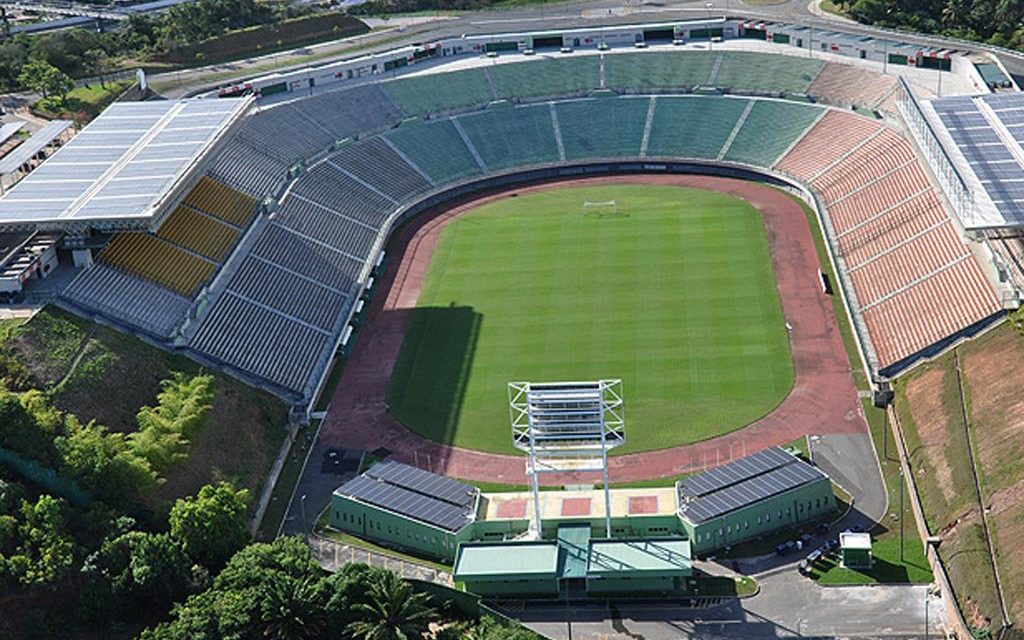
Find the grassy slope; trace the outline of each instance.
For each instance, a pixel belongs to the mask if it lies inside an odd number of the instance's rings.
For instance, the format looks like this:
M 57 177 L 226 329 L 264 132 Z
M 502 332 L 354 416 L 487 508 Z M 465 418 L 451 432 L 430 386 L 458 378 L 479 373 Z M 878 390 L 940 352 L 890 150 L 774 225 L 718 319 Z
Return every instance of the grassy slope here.
M 967 440 L 962 424 L 960 402 L 954 367 L 953 356 L 949 353 L 902 379 L 897 387 L 897 407 L 902 423 L 922 505 L 925 510 L 930 532 L 943 538 L 939 550 L 966 618 L 977 627 L 985 626 L 985 620 L 999 621 L 999 608 L 990 559 L 981 527 L 977 497 L 973 486 Z M 977 354 L 978 344 L 971 347 Z
M 995 547 L 997 562 L 1010 619 L 1018 627 L 1024 619 L 1024 556 L 1018 551 L 1021 538 L 1024 533 L 1024 405 L 1020 393 L 1024 380 L 1019 368 L 1024 352 L 1024 340 L 1008 324 L 963 346 L 961 350 L 966 385 L 968 389 L 972 436 L 988 523 Z
M 160 381 L 169 377 L 172 370 L 198 374 L 202 369 L 191 360 L 154 348 L 135 338 L 89 322 L 49 306 L 26 324 L 11 333 L 4 347 L 14 349 L 21 361 L 30 368 L 36 386 L 49 392 L 56 406 L 85 420 L 94 420 L 112 429 L 127 432 L 135 429 L 135 414 L 141 406 L 155 404 Z M 168 473 L 167 481 L 153 495 L 154 507 L 180 496 L 194 493 L 203 483 L 226 478 L 257 494 L 285 435 L 287 408 L 277 399 L 221 374 L 215 374 L 215 399 L 204 426 L 194 438 L 189 459 Z M 82 358 L 71 368 L 80 352 Z
M 510 380 L 562 380 L 622 377 L 630 436 L 619 452 L 656 449 L 701 440 L 738 428 L 770 412 L 790 392 L 794 374 L 761 218 L 752 207 L 722 194 L 670 187 L 616 186 L 563 189 L 502 200 L 451 223 L 439 242 L 389 390 L 391 410 L 411 428 L 434 439 L 487 451 L 511 452 L 505 387 Z M 582 201 L 617 200 L 618 216 L 584 217 Z

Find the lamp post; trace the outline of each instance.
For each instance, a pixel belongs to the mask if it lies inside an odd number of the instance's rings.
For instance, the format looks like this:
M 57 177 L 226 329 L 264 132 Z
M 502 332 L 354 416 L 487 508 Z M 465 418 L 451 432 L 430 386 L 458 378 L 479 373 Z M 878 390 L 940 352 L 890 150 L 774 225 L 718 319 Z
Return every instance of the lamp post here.
M 902 464 L 899 471 L 900 485 L 900 519 L 899 517 L 900 525 L 900 559 L 902 563 L 904 560 L 904 477 Z
M 306 521 L 305 508 L 304 506 L 306 498 L 306 494 L 303 494 L 300 499 L 301 526 L 302 531 L 304 539 L 308 542 L 308 532 L 306 526 Z

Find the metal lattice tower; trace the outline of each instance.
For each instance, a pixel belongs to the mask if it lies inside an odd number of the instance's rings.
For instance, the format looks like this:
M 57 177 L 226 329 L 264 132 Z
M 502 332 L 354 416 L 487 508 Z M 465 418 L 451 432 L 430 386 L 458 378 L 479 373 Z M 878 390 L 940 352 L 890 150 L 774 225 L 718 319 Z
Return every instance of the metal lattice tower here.
M 509 382 L 509 402 L 513 444 L 528 454 L 527 473 L 530 477 L 534 496 L 535 524 L 539 536 L 541 525 L 539 475 L 543 473 L 588 472 L 602 472 L 605 497 L 606 535 L 611 538 L 611 509 L 607 460 L 608 450 L 625 443 L 624 409 L 621 378 L 588 382 L 561 382 L 547 383 Z

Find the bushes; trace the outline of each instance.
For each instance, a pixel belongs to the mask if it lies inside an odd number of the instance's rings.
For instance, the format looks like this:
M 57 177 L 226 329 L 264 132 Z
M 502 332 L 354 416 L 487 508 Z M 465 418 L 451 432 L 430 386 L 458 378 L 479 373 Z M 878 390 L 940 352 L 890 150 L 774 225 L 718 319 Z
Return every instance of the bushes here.
M 39 586 L 52 584 L 70 572 L 74 559 L 74 543 L 65 529 L 61 503 L 51 496 L 43 495 L 34 503 L 22 500 L 18 516 L 0 516 L 0 577 L 6 585 Z
M 235 491 L 229 483 L 221 483 L 216 486 L 209 485 L 203 486 L 195 498 L 178 499 L 170 511 L 169 521 L 172 536 L 182 541 L 185 551 L 200 564 L 212 569 L 220 569 L 232 555 L 244 546 L 250 539 L 246 518 L 249 496 L 246 490 Z
M 147 460 L 154 470 L 164 471 L 187 457 L 189 440 L 202 423 L 203 417 L 210 408 L 214 398 L 213 375 L 199 375 L 191 377 L 176 371 L 171 379 L 161 382 L 162 391 L 157 395 L 158 403 L 155 407 L 146 406 L 141 408 L 137 415 L 139 431 L 130 435 L 129 439 L 136 453 Z
M 0 445 L 78 482 L 83 489 L 112 504 L 121 505 L 152 490 L 161 481 L 160 474 L 187 457 L 190 437 L 199 429 L 214 397 L 213 377 L 209 375 L 188 376 L 175 372 L 171 379 L 163 381 L 156 406 L 141 408 L 137 416 L 140 431 L 127 435 L 110 431 L 92 421 L 84 425 L 73 415 L 67 414 L 52 406 L 43 391 L 31 390 L 19 396 L 0 388 Z

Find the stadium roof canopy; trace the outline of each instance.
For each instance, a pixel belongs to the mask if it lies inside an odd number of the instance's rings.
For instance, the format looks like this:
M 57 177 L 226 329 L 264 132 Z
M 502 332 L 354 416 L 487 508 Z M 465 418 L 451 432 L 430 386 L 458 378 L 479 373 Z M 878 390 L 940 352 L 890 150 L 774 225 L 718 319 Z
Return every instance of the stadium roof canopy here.
M 969 216 L 961 216 L 963 225 L 969 229 L 1017 227 L 1024 225 L 1024 93 L 1001 93 L 972 96 L 958 96 L 936 99 L 922 103 L 922 109 L 936 135 L 973 195 L 973 205 Z
M 677 486 L 679 497 L 679 513 L 693 523 L 707 522 L 725 514 L 759 503 L 771 497 L 819 480 L 826 477 L 821 471 L 777 447 L 773 447 L 697 475 L 679 481 Z
M 235 99 L 129 102 L 113 104 L 70 141 L 0 198 L 0 228 L 25 227 L 66 228 L 78 226 L 94 226 L 102 228 L 146 228 L 164 207 L 175 186 L 198 166 L 213 146 L 245 114 L 252 98 Z

